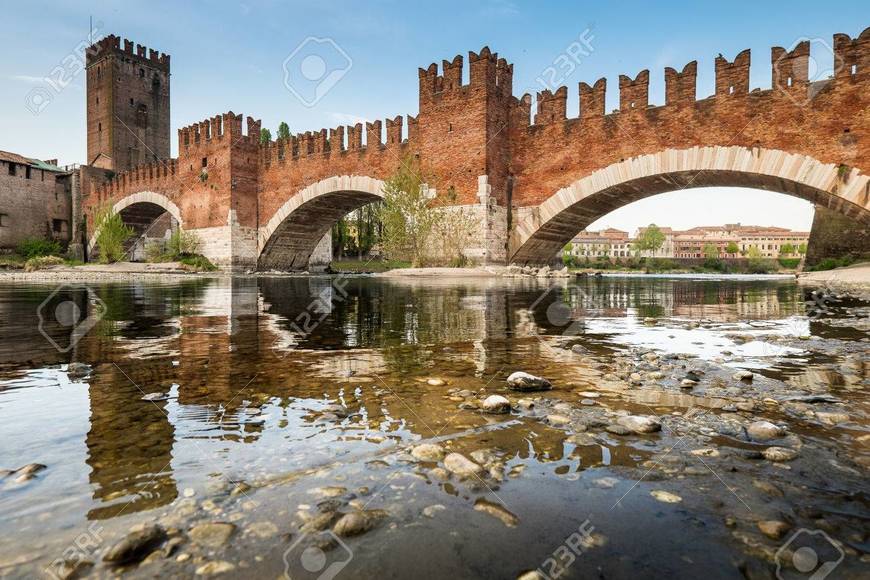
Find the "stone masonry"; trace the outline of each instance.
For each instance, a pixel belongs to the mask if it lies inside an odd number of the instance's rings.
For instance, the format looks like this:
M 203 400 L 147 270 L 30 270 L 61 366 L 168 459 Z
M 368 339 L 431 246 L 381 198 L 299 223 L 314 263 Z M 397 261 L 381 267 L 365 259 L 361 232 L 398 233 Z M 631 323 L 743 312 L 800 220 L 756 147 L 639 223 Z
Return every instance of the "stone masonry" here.
M 178 129 L 179 158 L 162 157 L 119 174 L 103 186 L 92 187 L 83 204 L 86 217 L 102 204 L 118 204 L 131 195 L 150 192 L 177 206 L 182 227 L 200 232 L 209 258 L 227 268 L 305 269 L 317 245 L 340 216 L 381 196 L 380 184 L 404 162 L 415 158 L 426 173 L 432 175 L 439 202 L 473 208 L 480 220 L 479 242 L 466 253 L 481 263 L 546 263 L 578 232 L 605 213 L 644 197 L 678 189 L 717 185 L 761 188 L 801 197 L 847 218 L 864 231 L 870 224 L 870 28 L 854 39 L 842 33 L 834 36 L 835 75 L 815 82 L 809 78 L 809 42 L 800 43 L 791 50 L 773 47 L 771 90 L 749 89 L 750 52 L 744 50 L 731 61 L 719 55 L 715 62 L 715 94 L 698 100 L 696 93 L 697 62 L 665 71 L 666 103 L 652 106 L 648 100 L 649 71 L 619 78 L 619 110 L 605 114 L 606 79 L 579 84 L 580 115 L 568 119 L 566 86 L 538 92 L 533 113 L 532 95 L 512 95 L 513 66 L 487 48 L 468 54 L 469 82 L 463 85 L 463 57 L 419 69 L 419 106 L 418 115 L 306 132 L 260 145 L 260 121 L 230 112 Z

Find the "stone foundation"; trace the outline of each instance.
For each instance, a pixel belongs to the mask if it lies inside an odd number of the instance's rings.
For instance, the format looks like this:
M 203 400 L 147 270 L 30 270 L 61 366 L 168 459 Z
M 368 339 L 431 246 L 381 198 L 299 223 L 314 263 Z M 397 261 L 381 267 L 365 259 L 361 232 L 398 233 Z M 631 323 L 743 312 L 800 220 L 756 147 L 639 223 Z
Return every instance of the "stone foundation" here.
M 867 226 L 817 204 L 815 211 L 808 247 L 806 259 L 806 266 L 812 266 L 827 258 L 839 258 L 848 256 L 857 260 L 870 259 L 870 230 Z

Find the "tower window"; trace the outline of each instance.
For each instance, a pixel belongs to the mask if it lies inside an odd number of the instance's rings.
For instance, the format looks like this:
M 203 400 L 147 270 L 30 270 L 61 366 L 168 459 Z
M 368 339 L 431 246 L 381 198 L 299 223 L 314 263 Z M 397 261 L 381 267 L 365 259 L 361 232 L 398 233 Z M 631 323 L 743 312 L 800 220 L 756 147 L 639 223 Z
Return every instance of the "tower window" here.
M 32 179 L 31 168 L 30 166 L 25 166 L 25 178 L 28 179 Z
M 208 164 L 208 162 L 207 157 L 203 157 L 202 160 L 202 168 L 207 168 Z
M 101 123 L 98 123 L 98 132 L 101 132 L 102 128 Z
M 8 175 L 13 176 L 17 175 L 16 174 L 16 166 L 15 164 L 10 162 L 9 164 L 8 162 Z
M 136 113 L 136 125 L 142 128 L 147 128 L 147 106 L 144 104 L 139 104 Z
M 144 68 L 140 68 L 139 70 L 139 74 L 140 78 L 144 78 L 145 76 L 145 72 Z
M 129 101 L 130 106 L 134 106 L 134 99 L 132 98 L 130 98 Z

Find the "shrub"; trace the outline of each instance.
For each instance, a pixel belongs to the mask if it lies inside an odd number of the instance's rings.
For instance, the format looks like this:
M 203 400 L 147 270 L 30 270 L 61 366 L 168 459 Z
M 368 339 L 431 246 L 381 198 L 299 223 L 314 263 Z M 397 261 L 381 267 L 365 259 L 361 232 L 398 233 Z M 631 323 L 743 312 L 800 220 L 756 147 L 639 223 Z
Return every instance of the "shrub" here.
M 179 261 L 185 266 L 196 271 L 214 271 L 218 269 L 213 263 L 204 256 L 197 254 L 186 255 L 179 258 Z
M 198 237 L 194 232 L 185 231 L 180 229 L 174 230 L 167 243 L 166 254 L 172 259 L 177 259 L 183 256 L 198 254 L 200 249 L 200 241 Z
M 798 267 L 800 263 L 800 258 L 784 258 L 782 257 L 778 259 L 778 263 L 784 268 L 793 269 Z
M 98 212 L 95 221 L 97 232 L 96 243 L 99 249 L 99 262 L 104 263 L 110 263 L 119 261 L 125 258 L 124 243 L 135 234 L 133 229 L 123 223 L 121 216 L 111 208 L 107 208 Z
M 49 256 L 39 256 L 30 258 L 25 262 L 24 269 L 27 272 L 32 272 L 47 267 L 64 264 L 64 260 L 57 256 L 47 255 Z
M 810 271 L 818 271 L 829 270 L 837 268 L 849 266 L 855 262 L 854 258 L 850 256 L 844 256 L 839 258 L 826 258 L 809 268 Z
M 17 247 L 17 253 L 26 259 L 45 256 L 59 256 L 63 251 L 61 246 L 57 241 L 38 238 L 28 238 L 20 242 Z

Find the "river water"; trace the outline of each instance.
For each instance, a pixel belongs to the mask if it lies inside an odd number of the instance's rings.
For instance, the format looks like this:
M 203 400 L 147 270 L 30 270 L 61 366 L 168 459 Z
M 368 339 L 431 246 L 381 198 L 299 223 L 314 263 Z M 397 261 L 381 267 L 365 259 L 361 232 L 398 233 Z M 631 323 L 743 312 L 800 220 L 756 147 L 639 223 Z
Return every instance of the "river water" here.
M 770 578 L 808 578 L 820 569 L 837 577 L 867 577 L 869 442 L 867 303 L 810 291 L 785 278 L 611 277 L 565 281 L 389 279 L 362 277 L 201 278 L 165 283 L 132 282 L 65 286 L 0 284 L 0 577 L 223 574 L 227 577 L 491 578 L 583 577 Z M 509 389 L 505 379 L 517 370 L 549 379 L 553 389 L 528 393 Z M 508 397 L 513 409 L 501 415 L 482 411 L 482 401 L 494 393 Z M 649 432 L 624 428 L 637 415 L 656 424 Z M 128 549 L 121 561 L 103 560 L 126 536 Z M 758 436 L 759 421 L 773 422 L 774 436 Z M 464 474 L 455 454 L 463 455 L 473 472 Z

